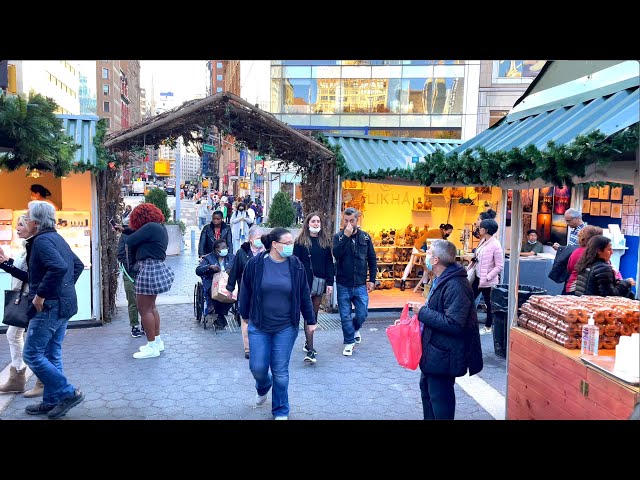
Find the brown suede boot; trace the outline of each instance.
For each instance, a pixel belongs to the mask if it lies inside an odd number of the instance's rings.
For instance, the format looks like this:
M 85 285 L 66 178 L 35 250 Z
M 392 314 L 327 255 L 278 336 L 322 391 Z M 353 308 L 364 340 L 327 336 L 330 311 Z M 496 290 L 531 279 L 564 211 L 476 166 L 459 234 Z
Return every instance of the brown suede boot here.
M 24 398 L 31 398 L 36 397 L 43 396 L 44 386 L 42 382 L 41 382 L 38 378 L 34 387 L 23 394 Z
M 8 380 L 5 384 L 0 386 L 0 392 L 5 393 L 16 393 L 23 392 L 25 388 L 26 378 L 26 367 L 18 371 L 15 367 L 11 366 L 10 369 L 10 375 Z

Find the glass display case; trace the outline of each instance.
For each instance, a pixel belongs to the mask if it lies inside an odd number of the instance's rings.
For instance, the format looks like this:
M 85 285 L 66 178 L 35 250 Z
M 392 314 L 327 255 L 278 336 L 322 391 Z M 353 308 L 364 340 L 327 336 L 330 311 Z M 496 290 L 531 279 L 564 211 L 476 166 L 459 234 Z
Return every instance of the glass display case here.
M 56 227 L 59 234 L 64 238 L 71 248 L 72 251 L 77 255 L 88 269 L 91 265 L 91 241 L 90 212 L 86 211 L 65 210 L 56 212 Z M 12 235 L 8 243 L 10 251 L 18 253 L 22 250 L 22 240 L 17 236 L 16 231 L 17 221 L 20 216 L 26 214 L 28 210 L 13 210 L 12 218 L 10 226 Z M 6 251 L 6 246 L 1 246 Z M 6 223 L 6 221 L 0 221 L 0 223 Z M 7 217 L 5 215 L 0 217 L 1 218 Z M 4 238 L 1 233 L 0 238 Z

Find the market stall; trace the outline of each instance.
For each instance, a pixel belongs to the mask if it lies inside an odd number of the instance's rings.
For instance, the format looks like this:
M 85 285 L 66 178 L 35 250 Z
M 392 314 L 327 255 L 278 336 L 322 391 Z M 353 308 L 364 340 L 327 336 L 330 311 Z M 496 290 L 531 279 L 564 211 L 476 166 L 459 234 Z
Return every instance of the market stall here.
M 549 148 L 548 142 L 552 140 L 558 144 L 571 144 L 578 136 L 592 134 L 596 131 L 603 135 L 596 145 L 585 143 L 559 153 L 565 161 L 570 151 L 576 160 L 589 149 L 599 148 L 599 154 L 608 154 L 608 161 L 601 165 L 592 157 L 575 163 L 570 169 L 581 174 L 568 174 L 574 184 L 590 182 L 612 182 L 616 184 L 633 185 L 633 198 L 640 193 L 638 138 L 640 73 L 638 62 L 624 62 L 598 70 L 597 62 L 592 62 L 593 73 L 580 78 L 572 77 L 572 62 L 549 62 L 504 121 L 470 141 L 468 147 L 483 147 L 489 155 L 495 152 L 507 153 L 515 147 Z M 634 354 L 620 361 L 619 340 L 624 335 L 622 327 L 609 327 L 609 335 L 605 335 L 597 356 L 586 355 L 577 348 L 579 329 L 563 326 L 559 329 L 553 327 L 566 312 L 550 312 L 548 308 L 535 308 L 519 315 L 517 298 L 518 282 L 511 282 L 509 286 L 507 373 L 506 415 L 508 419 L 539 418 L 556 419 L 627 418 L 639 398 L 637 370 L 628 371 L 640 363 L 637 346 L 633 348 Z M 522 208 L 521 195 L 513 194 L 511 219 L 513 228 L 510 245 L 511 251 L 518 249 L 522 238 Z M 512 178 L 502 178 L 499 184 L 502 188 L 518 190 L 545 188 L 548 181 L 541 178 Z M 637 283 L 639 275 L 637 249 L 622 256 L 620 264 L 632 269 Z M 521 261 L 512 261 L 509 267 L 509 278 L 518 278 Z M 571 196 L 571 207 L 582 210 L 583 194 Z M 611 297 L 615 305 L 623 305 L 622 297 Z M 635 256 L 635 262 L 622 261 L 626 255 Z M 628 309 L 636 313 L 640 307 L 635 302 Z M 536 318 L 535 310 L 543 310 L 542 318 Z M 559 297 L 561 303 L 577 297 Z M 635 335 L 633 345 L 639 341 Z
M 13 257 L 22 251 L 22 241 L 17 237 L 16 226 L 18 218 L 27 212 L 26 208 L 30 200 L 30 189 L 33 184 L 43 185 L 52 195 L 46 198 L 56 206 L 56 229 L 84 264 L 85 268 L 76 284 L 76 290 L 78 301 L 78 312 L 69 321 L 88 321 L 93 322 L 100 318 L 100 299 L 99 253 L 96 244 L 97 234 L 95 218 L 97 218 L 97 196 L 94 176 L 89 172 L 74 174 L 58 179 L 52 173 L 21 169 L 12 172 L 0 171 L 0 245 L 8 256 Z M 78 161 L 90 161 L 95 158 L 95 150 L 92 145 L 97 117 L 63 116 L 63 122 L 66 130 L 83 148 L 76 153 Z M 0 270 L 0 319 L 3 315 L 4 305 L 4 291 L 11 289 L 11 275 Z

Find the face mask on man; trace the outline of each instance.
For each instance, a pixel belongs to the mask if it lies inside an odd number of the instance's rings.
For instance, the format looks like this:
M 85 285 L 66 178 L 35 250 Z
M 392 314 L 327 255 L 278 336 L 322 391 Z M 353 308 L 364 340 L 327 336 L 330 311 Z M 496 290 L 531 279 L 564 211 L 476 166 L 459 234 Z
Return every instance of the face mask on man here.
M 450 233 L 445 233 L 444 236 L 444 238 L 448 238 L 450 235 Z
M 253 241 L 253 246 L 256 248 L 263 248 L 263 243 L 260 238 L 258 238 Z
M 309 231 L 312 233 L 316 233 L 316 234 L 320 232 L 321 231 L 321 227 L 309 227 Z
M 537 242 L 537 240 L 533 240 L 532 242 L 532 240 L 528 240 L 528 243 L 532 245 L 536 244 Z
M 480 231 L 479 227 L 475 227 L 477 228 L 472 233 L 475 238 L 479 239 L 481 237 L 480 232 Z
M 219 252 L 219 256 L 224 257 L 226 257 L 228 254 L 228 249 L 221 249 Z
M 430 271 L 432 271 L 433 267 L 432 263 L 431 262 L 431 256 L 428 256 L 428 254 L 425 258 L 425 264 L 426 268 Z

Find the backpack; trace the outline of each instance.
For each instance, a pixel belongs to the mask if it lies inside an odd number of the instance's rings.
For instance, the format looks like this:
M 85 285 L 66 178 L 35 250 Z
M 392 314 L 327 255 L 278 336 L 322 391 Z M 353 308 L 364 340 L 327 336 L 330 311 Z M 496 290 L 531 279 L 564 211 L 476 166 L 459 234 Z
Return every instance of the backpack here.
M 578 247 L 575 245 L 563 246 L 559 247 L 551 270 L 547 277 L 557 283 L 565 283 L 568 279 L 571 273 L 567 270 L 568 266 L 568 262 L 571 255 Z

